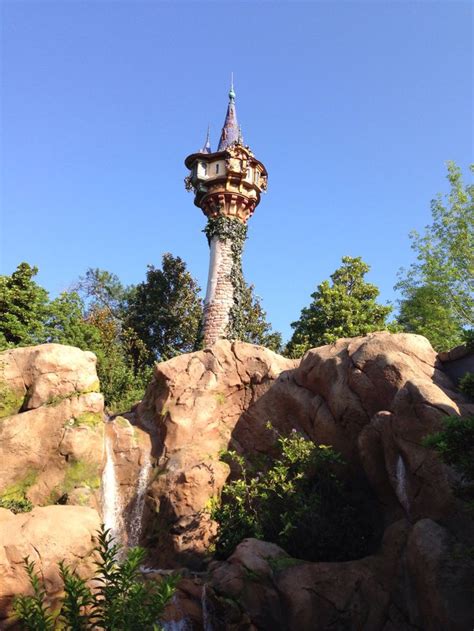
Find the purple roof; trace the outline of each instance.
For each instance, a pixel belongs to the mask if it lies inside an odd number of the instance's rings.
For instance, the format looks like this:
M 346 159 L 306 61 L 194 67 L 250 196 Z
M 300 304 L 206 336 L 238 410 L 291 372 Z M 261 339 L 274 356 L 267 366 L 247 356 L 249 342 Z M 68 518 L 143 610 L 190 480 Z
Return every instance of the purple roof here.
M 218 147 L 218 151 L 222 151 L 231 145 L 239 141 L 240 135 L 240 131 L 237 119 L 235 107 L 235 93 L 232 84 L 229 94 L 229 102 L 226 116 L 220 139 Z

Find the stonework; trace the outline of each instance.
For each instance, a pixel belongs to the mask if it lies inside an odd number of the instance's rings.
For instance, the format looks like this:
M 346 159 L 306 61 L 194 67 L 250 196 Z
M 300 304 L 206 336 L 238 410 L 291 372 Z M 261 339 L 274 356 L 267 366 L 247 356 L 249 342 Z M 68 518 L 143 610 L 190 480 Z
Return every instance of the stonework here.
M 225 240 L 214 237 L 211 243 L 211 256 L 208 287 L 204 309 L 203 335 L 205 346 L 210 346 L 220 339 L 225 337 L 229 321 L 229 314 L 234 298 L 234 293 L 231 275 L 233 262 L 232 251 L 232 244 L 230 240 Z

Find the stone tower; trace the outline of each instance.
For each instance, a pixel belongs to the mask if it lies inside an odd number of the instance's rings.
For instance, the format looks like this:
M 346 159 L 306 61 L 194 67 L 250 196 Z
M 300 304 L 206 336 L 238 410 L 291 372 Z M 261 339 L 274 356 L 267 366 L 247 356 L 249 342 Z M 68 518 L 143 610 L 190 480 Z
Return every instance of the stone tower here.
M 191 171 L 185 181 L 187 189 L 194 192 L 194 204 L 202 209 L 208 220 L 205 230 L 210 248 L 210 265 L 204 309 L 203 334 L 205 346 L 209 346 L 221 338 L 235 339 L 241 337 L 242 322 L 241 315 L 243 292 L 245 287 L 242 272 L 241 257 L 247 231 L 247 222 L 260 200 L 261 191 L 267 189 L 267 172 L 264 166 L 244 143 L 236 114 L 234 89 L 232 84 L 229 94 L 228 108 L 217 151 L 212 151 L 208 132 L 204 148 L 186 158 L 185 165 Z

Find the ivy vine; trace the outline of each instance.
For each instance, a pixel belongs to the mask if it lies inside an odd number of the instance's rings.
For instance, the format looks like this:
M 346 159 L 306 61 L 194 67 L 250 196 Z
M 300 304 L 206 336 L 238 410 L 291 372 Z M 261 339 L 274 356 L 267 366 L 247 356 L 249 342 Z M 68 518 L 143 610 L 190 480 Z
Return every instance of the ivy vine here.
M 233 288 L 233 305 L 230 311 L 226 337 L 230 339 L 243 339 L 245 328 L 245 321 L 244 308 L 246 288 L 246 284 L 243 276 L 242 265 L 242 256 L 243 248 L 247 235 L 247 225 L 243 224 L 240 220 L 222 215 L 216 217 L 210 218 L 203 232 L 207 235 L 209 246 L 213 237 L 218 237 L 219 239 L 231 241 L 232 264 L 230 275 Z

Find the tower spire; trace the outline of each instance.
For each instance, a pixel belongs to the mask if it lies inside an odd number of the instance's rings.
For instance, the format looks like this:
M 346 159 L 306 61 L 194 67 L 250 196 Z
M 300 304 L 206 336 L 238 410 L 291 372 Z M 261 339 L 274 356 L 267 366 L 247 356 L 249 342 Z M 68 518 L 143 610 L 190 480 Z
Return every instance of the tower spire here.
M 231 145 L 239 141 L 239 126 L 237 120 L 235 104 L 235 94 L 233 82 L 233 72 L 231 75 L 231 84 L 229 94 L 229 101 L 226 116 L 222 130 L 218 148 L 218 151 L 222 151 Z
M 208 124 L 206 139 L 205 143 L 203 147 L 200 151 L 199 153 L 212 153 L 210 141 L 210 125 Z

